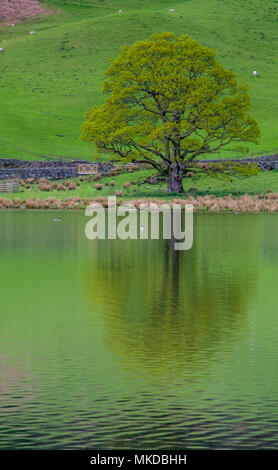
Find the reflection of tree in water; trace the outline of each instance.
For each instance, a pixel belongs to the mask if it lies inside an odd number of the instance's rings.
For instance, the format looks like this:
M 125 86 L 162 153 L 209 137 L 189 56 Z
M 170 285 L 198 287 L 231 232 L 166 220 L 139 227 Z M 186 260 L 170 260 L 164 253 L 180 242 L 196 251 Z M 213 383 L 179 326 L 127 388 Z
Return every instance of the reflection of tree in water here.
M 125 363 L 125 367 L 143 369 L 144 373 L 148 370 L 153 374 L 172 370 L 175 374 L 179 370 L 185 372 L 187 368 L 197 370 L 208 365 L 208 360 L 219 347 L 219 343 L 224 341 L 226 347 L 236 340 L 236 333 L 244 322 L 244 314 L 253 292 L 257 262 L 256 252 L 257 246 L 256 234 L 251 240 L 246 238 L 243 233 L 233 233 L 233 227 L 222 227 L 222 236 L 218 236 L 212 228 L 203 229 L 197 226 L 194 249 L 184 252 L 174 250 L 174 240 L 97 242 L 96 261 L 88 273 L 87 288 L 89 296 L 93 304 L 97 303 L 103 314 L 105 340 L 109 349 L 115 352 L 118 359 Z

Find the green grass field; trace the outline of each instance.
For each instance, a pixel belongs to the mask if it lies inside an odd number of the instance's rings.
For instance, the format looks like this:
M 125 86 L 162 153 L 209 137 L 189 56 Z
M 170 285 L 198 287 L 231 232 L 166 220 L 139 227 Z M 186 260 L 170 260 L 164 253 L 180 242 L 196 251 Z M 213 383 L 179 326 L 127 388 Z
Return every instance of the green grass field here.
M 166 193 L 166 185 L 162 183 L 157 185 L 144 184 L 140 184 L 143 180 L 152 174 L 153 170 L 143 170 L 111 177 L 103 177 L 101 181 L 93 182 L 87 176 L 74 190 L 58 191 L 56 188 L 49 191 L 40 191 L 37 183 L 30 185 L 30 188 L 20 186 L 20 192 L 16 193 L 1 193 L 0 198 L 26 200 L 32 198 L 39 198 L 43 200 L 52 197 L 59 199 L 63 199 L 71 197 L 77 197 L 89 199 L 97 197 L 106 197 L 110 195 L 114 195 L 121 190 L 122 194 L 120 199 L 153 198 L 166 200 L 176 198 L 187 198 L 189 193 L 195 196 L 215 195 L 220 197 L 230 195 L 237 197 L 246 193 L 252 195 L 271 192 L 278 193 L 278 171 L 267 172 L 263 171 L 257 176 L 252 176 L 246 179 L 235 179 L 232 183 L 219 180 L 211 177 L 194 178 L 184 178 L 184 187 L 185 193 L 176 195 Z M 95 189 L 95 184 L 102 184 L 103 188 L 100 190 Z M 133 183 L 125 189 L 124 185 L 127 181 Z M 65 180 L 54 182 L 58 185 L 65 182 Z M 77 179 L 72 178 L 71 181 L 76 183 Z M 113 186 L 110 184 L 113 180 Z
M 205 45 L 216 49 L 218 61 L 237 74 L 239 82 L 248 82 L 253 105 L 252 113 L 261 126 L 262 136 L 259 146 L 250 147 L 250 153 L 257 154 L 273 154 L 278 147 L 278 82 L 276 73 L 278 69 L 277 53 L 278 33 L 278 0 L 185 0 L 181 1 L 157 0 L 48 0 L 46 4 L 56 11 L 53 15 L 18 24 L 14 27 L 0 28 L 0 46 L 6 50 L 0 56 L 0 158 L 9 157 L 28 159 L 37 159 L 41 157 L 78 157 L 93 160 L 95 152 L 91 145 L 79 141 L 80 127 L 86 110 L 103 100 L 101 89 L 109 59 L 117 56 L 121 46 L 145 38 L 154 32 L 171 31 L 178 33 L 187 33 Z M 260 76 L 254 79 L 252 73 L 255 68 Z M 170 13 L 168 8 L 176 8 L 176 13 Z M 37 31 L 33 36 L 28 33 L 32 30 Z M 117 12 L 123 8 L 123 15 Z

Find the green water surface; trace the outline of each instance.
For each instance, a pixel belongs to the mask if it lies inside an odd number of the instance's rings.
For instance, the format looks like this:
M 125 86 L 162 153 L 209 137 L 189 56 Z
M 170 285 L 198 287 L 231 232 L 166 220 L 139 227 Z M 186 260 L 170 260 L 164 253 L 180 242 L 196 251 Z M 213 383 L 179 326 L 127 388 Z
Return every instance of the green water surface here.
M 278 214 L 194 214 L 194 245 L 190 251 L 175 251 L 171 240 L 87 240 L 84 231 L 87 220 L 82 212 L 4 211 L 0 216 L 0 449 L 167 449 L 220 448 L 227 449 L 278 448 Z M 63 217 L 59 224 L 52 220 L 57 216 Z

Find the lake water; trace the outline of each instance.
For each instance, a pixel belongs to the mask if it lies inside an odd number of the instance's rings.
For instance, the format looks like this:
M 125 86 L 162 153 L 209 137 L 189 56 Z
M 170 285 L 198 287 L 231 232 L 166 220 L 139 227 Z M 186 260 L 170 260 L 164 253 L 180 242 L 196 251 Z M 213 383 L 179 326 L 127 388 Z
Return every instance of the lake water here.
M 278 448 L 278 214 L 194 214 L 194 247 L 188 251 L 174 251 L 172 240 L 85 240 L 84 229 L 87 220 L 82 212 L 0 212 L 0 449 L 203 449 Z M 63 216 L 60 224 L 52 221 L 57 215 Z

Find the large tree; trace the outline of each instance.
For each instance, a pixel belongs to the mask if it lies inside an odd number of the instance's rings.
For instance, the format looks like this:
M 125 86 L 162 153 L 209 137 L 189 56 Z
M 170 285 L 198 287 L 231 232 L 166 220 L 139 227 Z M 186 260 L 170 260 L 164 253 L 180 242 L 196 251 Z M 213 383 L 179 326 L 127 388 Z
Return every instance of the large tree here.
M 148 39 L 123 48 L 119 56 L 112 62 L 106 73 L 107 79 L 104 83 L 103 92 L 108 95 L 103 105 L 93 107 L 87 114 L 87 119 L 82 128 L 82 140 L 93 142 L 100 152 L 116 154 L 125 160 L 138 160 L 148 162 L 166 179 L 168 192 L 183 192 L 182 179 L 189 169 L 197 169 L 194 160 L 198 157 L 217 153 L 222 149 L 235 150 L 238 143 L 247 142 L 257 143 L 260 132 L 256 121 L 249 115 L 250 101 L 246 86 L 239 86 L 234 73 L 226 70 L 215 61 L 215 53 L 186 35 L 176 36 L 172 33 L 155 34 Z M 222 169 L 219 165 L 217 172 Z

